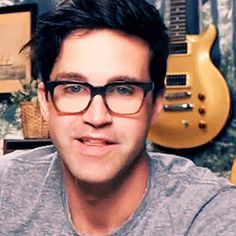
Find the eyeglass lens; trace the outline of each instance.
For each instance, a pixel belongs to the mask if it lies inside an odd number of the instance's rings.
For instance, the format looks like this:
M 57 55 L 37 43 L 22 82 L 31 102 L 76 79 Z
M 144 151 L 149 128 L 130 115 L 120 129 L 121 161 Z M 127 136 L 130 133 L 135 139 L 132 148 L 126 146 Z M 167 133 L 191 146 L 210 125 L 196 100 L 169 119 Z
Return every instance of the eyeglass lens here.
M 100 88 L 102 92 L 98 92 L 96 93 L 102 95 L 106 106 L 109 110 L 115 113 L 124 114 L 132 114 L 138 112 L 142 105 L 145 94 L 144 89 L 138 85 L 126 83 L 113 83 L 106 85 L 103 87 L 92 87 L 87 84 L 79 83 L 63 83 L 58 85 L 54 87 L 53 96 L 53 100 L 56 107 L 59 111 L 67 113 L 78 113 L 83 111 L 88 108 L 93 98 L 95 89 Z

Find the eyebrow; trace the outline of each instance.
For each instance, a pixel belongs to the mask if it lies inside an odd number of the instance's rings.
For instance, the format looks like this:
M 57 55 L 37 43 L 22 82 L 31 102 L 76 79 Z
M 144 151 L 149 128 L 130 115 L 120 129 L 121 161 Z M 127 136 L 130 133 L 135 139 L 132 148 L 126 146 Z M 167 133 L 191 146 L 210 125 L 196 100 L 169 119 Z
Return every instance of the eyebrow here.
M 65 80 L 88 82 L 89 79 L 87 77 L 80 73 L 74 72 L 61 72 L 56 75 L 55 78 L 56 81 Z M 119 75 L 121 76 L 115 76 L 108 79 L 107 83 L 118 82 L 132 82 L 141 81 L 138 78 L 124 75 Z
M 77 81 L 75 80 L 82 81 L 87 81 L 87 80 L 86 76 L 83 75 L 79 73 L 73 72 L 60 72 L 62 73 L 58 73 L 55 77 L 55 79 L 56 81 L 61 80 L 73 80 Z

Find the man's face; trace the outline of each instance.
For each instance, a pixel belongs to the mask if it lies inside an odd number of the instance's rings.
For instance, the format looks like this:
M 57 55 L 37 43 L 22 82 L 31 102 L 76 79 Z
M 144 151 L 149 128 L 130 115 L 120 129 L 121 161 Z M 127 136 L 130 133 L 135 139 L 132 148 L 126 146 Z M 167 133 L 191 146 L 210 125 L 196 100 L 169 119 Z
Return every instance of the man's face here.
M 59 114 L 54 106 L 50 94 L 47 102 L 44 97 L 44 89 L 42 84 L 39 90 L 39 95 L 43 112 L 49 123 L 51 137 L 66 167 L 76 178 L 89 183 L 101 183 L 109 181 L 115 177 L 135 160 L 144 155 L 144 147 L 148 129 L 153 112 L 152 92 L 148 93 L 139 112 L 132 115 L 119 115 L 110 113 L 105 106 L 103 99 L 100 95 L 96 95 L 88 108 L 85 112 L 78 114 Z M 131 79 L 140 82 L 150 82 L 149 73 L 149 65 L 150 51 L 147 45 L 139 39 L 130 37 L 114 31 L 108 30 L 96 30 L 83 35 L 75 32 L 65 39 L 51 74 L 51 81 L 58 80 L 69 80 L 87 82 L 94 86 L 103 86 L 109 83 L 119 80 L 127 80 Z

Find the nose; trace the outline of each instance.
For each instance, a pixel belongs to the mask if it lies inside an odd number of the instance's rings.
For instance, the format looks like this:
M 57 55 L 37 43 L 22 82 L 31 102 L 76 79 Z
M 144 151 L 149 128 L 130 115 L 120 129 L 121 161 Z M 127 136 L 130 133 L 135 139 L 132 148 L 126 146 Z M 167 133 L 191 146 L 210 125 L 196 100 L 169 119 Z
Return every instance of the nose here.
M 90 105 L 87 110 L 83 113 L 83 123 L 89 124 L 90 125 L 96 128 L 98 128 L 106 126 L 112 123 L 112 116 L 109 112 L 103 100 L 102 96 L 98 95 L 94 96 L 92 101 Z

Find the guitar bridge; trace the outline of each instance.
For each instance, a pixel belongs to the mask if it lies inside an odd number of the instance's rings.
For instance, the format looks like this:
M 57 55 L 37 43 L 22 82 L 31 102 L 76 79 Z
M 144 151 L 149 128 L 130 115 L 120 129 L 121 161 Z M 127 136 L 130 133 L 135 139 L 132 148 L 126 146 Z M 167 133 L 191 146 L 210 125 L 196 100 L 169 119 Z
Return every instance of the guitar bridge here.
M 191 104 L 172 104 L 170 105 L 164 105 L 163 109 L 165 110 L 163 111 L 171 111 L 175 112 L 176 111 L 181 111 L 179 112 L 184 111 L 192 111 L 193 107 L 193 105 Z
M 190 92 L 178 92 L 176 93 L 169 93 L 165 95 L 165 99 L 168 100 L 181 99 L 191 97 L 192 93 Z

